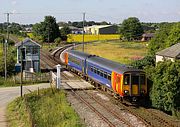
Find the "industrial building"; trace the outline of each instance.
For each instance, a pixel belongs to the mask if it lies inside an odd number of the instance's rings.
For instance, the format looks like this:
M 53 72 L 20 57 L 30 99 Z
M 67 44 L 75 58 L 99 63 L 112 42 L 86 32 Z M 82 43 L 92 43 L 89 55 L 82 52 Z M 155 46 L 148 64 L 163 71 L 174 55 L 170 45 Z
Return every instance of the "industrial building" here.
M 85 34 L 90 34 L 94 35 L 103 34 L 116 34 L 117 32 L 117 27 L 114 25 L 92 25 L 94 26 L 89 26 L 84 28 Z

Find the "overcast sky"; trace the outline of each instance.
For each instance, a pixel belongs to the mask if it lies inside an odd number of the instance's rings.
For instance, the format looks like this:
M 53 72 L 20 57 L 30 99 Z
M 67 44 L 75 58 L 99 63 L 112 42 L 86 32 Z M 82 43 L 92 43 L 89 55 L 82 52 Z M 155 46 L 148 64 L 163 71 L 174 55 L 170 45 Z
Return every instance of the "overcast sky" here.
M 141 22 L 167 22 L 180 21 L 180 0 L 0 0 L 0 22 L 6 22 L 6 17 L 4 13 L 9 12 L 15 12 L 10 17 L 10 21 L 13 22 L 21 23 L 25 24 L 34 23 L 38 22 L 43 21 L 45 15 L 51 15 L 55 17 L 57 21 L 78 21 L 82 20 L 82 13 L 86 11 L 86 20 L 91 21 L 105 21 L 115 23 L 121 23 L 125 19 L 131 16 L 139 18 Z

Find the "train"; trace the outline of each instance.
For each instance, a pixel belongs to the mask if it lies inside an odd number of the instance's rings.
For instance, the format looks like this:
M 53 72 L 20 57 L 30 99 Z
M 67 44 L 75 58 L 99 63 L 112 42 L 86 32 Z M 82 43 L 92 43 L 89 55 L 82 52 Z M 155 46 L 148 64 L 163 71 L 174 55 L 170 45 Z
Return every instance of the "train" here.
M 64 56 L 65 60 L 65 64 L 68 69 L 70 69 L 79 74 L 87 80 L 88 80 L 92 81 L 101 86 L 111 91 L 117 96 L 121 98 L 121 100 L 126 99 L 124 98 L 130 99 L 133 101 L 139 100 L 139 98 L 145 97 L 147 94 L 147 79 L 145 74 L 142 70 L 133 68 L 129 66 L 122 64 L 94 55 L 75 50 L 70 50 L 66 52 Z

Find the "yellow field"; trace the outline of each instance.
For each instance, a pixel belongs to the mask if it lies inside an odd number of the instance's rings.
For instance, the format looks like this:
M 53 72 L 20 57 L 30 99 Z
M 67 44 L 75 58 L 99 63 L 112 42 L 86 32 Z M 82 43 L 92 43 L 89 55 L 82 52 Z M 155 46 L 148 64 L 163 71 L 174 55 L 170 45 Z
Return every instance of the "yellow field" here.
M 27 34 L 30 38 L 34 38 L 33 34 L 31 33 L 27 33 Z
M 85 46 L 85 52 L 89 53 L 90 54 L 94 54 L 102 57 L 105 58 L 118 62 L 124 64 L 129 64 L 134 60 L 142 59 L 146 54 L 147 52 L 146 42 L 126 42 L 116 41 L 112 41 L 110 42 L 103 42 L 99 43 L 87 44 Z M 76 49 L 83 51 L 82 50 L 82 46 L 81 46 Z
M 107 34 L 105 35 L 84 35 L 84 42 L 96 41 L 100 40 L 98 41 L 107 40 L 115 40 L 120 39 L 121 36 L 118 34 Z M 83 35 L 79 34 L 69 34 L 68 37 L 67 42 L 83 42 Z

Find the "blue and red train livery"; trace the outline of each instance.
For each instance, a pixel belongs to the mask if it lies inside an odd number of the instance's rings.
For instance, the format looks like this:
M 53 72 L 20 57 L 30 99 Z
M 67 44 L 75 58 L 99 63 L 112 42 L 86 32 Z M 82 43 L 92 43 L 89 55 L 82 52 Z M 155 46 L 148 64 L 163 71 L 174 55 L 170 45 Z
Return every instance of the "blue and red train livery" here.
M 79 51 L 71 50 L 65 53 L 65 64 L 70 68 L 81 74 L 85 77 L 91 79 L 101 85 L 103 85 L 115 92 L 117 94 L 121 96 L 119 97 L 131 97 L 135 98 L 139 97 L 144 96 L 147 94 L 147 82 L 146 78 L 145 73 L 141 70 L 126 66 L 127 65 L 122 65 L 113 61 L 96 56 L 81 52 Z

